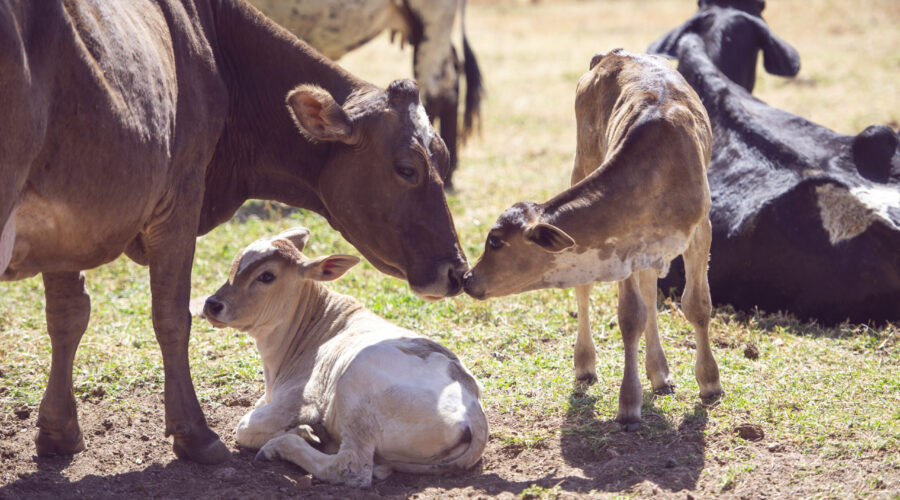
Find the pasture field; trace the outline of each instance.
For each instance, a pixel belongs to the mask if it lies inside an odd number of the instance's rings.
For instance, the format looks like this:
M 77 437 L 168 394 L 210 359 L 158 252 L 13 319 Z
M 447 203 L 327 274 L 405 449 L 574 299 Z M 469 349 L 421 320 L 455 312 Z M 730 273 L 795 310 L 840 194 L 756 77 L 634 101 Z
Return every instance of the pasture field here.
M 653 396 L 645 383 L 642 429 L 626 434 L 614 422 L 622 364 L 621 336 L 616 324 L 614 285 L 594 286 L 591 317 L 598 354 L 598 383 L 583 391 L 574 387 L 573 348 L 576 327 L 574 291 L 548 290 L 480 302 L 461 296 L 435 303 L 421 302 L 404 284 L 362 264 L 331 285 L 390 320 L 436 339 L 455 351 L 482 382 L 492 435 L 482 464 L 469 473 L 444 479 L 397 474 L 363 491 L 322 484 L 291 464 L 253 462 L 254 452 L 236 448 L 230 432 L 262 391 L 262 372 L 254 343 L 242 332 L 212 329 L 204 320 L 194 320 L 190 350 L 194 384 L 211 425 L 235 453 L 233 459 L 219 466 L 201 466 L 176 460 L 163 433 L 162 364 L 150 321 L 149 281 L 145 270 L 124 258 L 86 273 L 93 306 L 92 320 L 76 358 L 75 389 L 87 450 L 73 457 L 36 459 L 32 442 L 38 407 L 49 370 L 50 348 L 43 315 L 43 292 L 40 277 L 0 286 L 0 498 L 273 498 L 303 496 L 318 498 L 581 497 L 900 498 L 900 325 L 824 327 L 774 312 L 737 313 L 727 308 L 714 309 L 711 335 L 726 394 L 717 405 L 702 405 L 693 375 L 693 332 L 673 299 L 659 302 L 660 333 L 677 386 L 674 395 Z M 516 200 L 542 201 L 567 186 L 575 147 L 574 88 L 593 54 L 619 47 L 636 52 L 692 14 L 697 3 L 690 0 L 514 1 L 471 0 L 465 23 L 487 84 L 482 133 L 463 148 L 450 204 L 470 264 L 481 254 L 485 235 L 499 213 Z M 797 48 L 804 64 L 797 79 L 773 78 L 761 69 L 755 94 L 767 102 L 851 135 L 876 122 L 900 127 L 900 1 L 773 0 L 763 14 L 775 32 Z M 358 253 L 316 214 L 253 201 L 236 218 L 199 239 L 192 278 L 194 296 L 212 293 L 224 280 L 234 253 L 255 239 L 301 224 L 312 228 L 307 254 Z M 410 73 L 410 49 L 402 52 L 384 36 L 340 61 L 344 67 L 380 85 Z

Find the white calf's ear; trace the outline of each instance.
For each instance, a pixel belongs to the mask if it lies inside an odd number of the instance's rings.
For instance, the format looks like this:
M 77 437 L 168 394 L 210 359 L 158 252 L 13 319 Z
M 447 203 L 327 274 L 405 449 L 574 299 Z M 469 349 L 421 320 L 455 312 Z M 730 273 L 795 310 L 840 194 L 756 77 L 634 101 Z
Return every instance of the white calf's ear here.
M 319 281 L 330 281 L 339 278 L 348 270 L 359 262 L 360 258 L 350 255 L 337 254 L 333 255 L 320 257 L 309 261 L 303 264 L 302 271 L 304 278 Z
M 303 250 L 310 236 L 310 232 L 308 228 L 302 227 L 298 227 L 284 231 L 275 238 L 285 240 L 286 240 L 299 251 Z
M 286 103 L 291 114 L 301 133 L 309 139 L 315 142 L 324 141 L 331 141 L 352 142 L 352 125 L 349 118 L 342 108 L 327 91 L 320 87 L 313 85 L 301 85 L 288 92 Z
M 540 246 L 547 251 L 553 253 L 557 253 L 565 250 L 575 245 L 574 239 L 561 229 L 550 224 L 542 223 L 538 223 L 530 226 L 525 229 L 524 234 L 525 239 Z

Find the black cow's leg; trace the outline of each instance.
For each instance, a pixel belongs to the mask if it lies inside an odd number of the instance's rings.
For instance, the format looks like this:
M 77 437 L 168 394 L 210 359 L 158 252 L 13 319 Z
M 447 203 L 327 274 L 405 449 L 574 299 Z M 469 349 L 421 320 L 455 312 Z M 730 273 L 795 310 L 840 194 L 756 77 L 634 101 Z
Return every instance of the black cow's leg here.
M 49 381 L 40 406 L 37 423 L 39 430 L 35 438 L 37 455 L 73 454 L 84 450 L 84 441 L 77 419 L 72 377 L 73 363 L 77 348 L 89 322 L 90 312 L 90 299 L 85 288 L 84 274 L 76 272 L 46 273 L 42 275 L 45 288 L 46 316 L 52 349 Z
M 142 236 L 149 259 L 153 325 L 162 353 L 165 377 L 164 399 L 165 403 L 166 435 L 174 434 L 173 447 L 177 457 L 207 464 L 220 463 L 230 456 L 228 449 L 208 426 L 196 396 L 190 373 L 188 348 L 191 320 L 189 311 L 190 289 L 190 274 L 195 246 L 196 219 L 187 217 L 173 217 L 177 220 L 160 220 Z
M 642 298 L 638 273 L 634 273 L 628 278 L 618 282 L 618 319 L 624 345 L 624 367 L 623 380 L 620 388 L 619 405 L 616 420 L 629 431 L 637 430 L 640 425 L 642 398 L 642 393 L 638 367 L 638 353 L 640 339 L 645 327 L 647 316 L 647 309 Z

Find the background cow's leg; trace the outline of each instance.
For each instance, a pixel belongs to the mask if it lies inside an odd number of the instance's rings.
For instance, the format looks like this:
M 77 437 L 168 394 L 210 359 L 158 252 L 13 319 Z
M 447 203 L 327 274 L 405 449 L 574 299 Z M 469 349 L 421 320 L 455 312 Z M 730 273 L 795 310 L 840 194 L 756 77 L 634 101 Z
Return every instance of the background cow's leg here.
M 657 319 L 657 285 L 658 275 L 656 269 L 646 269 L 638 272 L 642 299 L 647 309 L 647 319 L 644 331 L 646 349 L 645 368 L 654 392 L 658 394 L 668 394 L 673 392 L 674 383 L 670 375 L 668 364 L 659 338 Z
M 635 273 L 625 280 L 618 282 L 618 320 L 624 343 L 624 369 L 623 380 L 620 388 L 619 407 L 616 420 L 624 426 L 629 431 L 636 431 L 640 426 L 640 421 L 642 398 L 642 394 L 638 368 L 638 350 L 640 338 L 646 323 L 647 311 L 640 292 L 639 273 Z
M 190 275 L 195 244 L 196 219 L 189 216 L 190 208 L 176 205 L 171 210 L 176 213 L 183 209 L 187 214 L 183 217 L 171 217 L 158 221 L 142 237 L 149 259 L 153 325 L 162 353 L 165 377 L 165 405 L 166 435 L 174 434 L 173 448 L 178 457 L 202 463 L 220 463 L 230 456 L 228 449 L 208 426 L 196 396 L 190 374 L 188 348 L 191 320 L 189 309 L 190 293 Z M 194 196 L 202 198 L 202 192 Z
M 38 455 L 73 454 L 84 450 L 84 441 L 77 419 L 76 405 L 74 397 L 72 372 L 74 359 L 78 345 L 88 325 L 90 314 L 90 299 L 85 288 L 84 274 L 77 272 L 46 273 L 42 275 L 45 288 L 47 324 L 52 346 L 51 365 L 48 384 L 40 406 L 37 423 L 39 428 L 35 442 Z
M 689 246 L 683 255 L 686 285 L 682 297 L 682 307 L 685 315 L 694 327 L 696 347 L 695 375 L 700 387 L 701 398 L 713 398 L 724 393 L 720 383 L 718 367 L 711 350 L 708 333 L 712 307 L 707 275 L 709 253 L 711 242 L 711 223 L 706 218 L 696 229 Z
M 345 436 L 336 454 L 325 454 L 315 449 L 305 440 L 296 434 L 291 433 L 282 435 L 273 439 L 264 445 L 257 455 L 258 458 L 272 459 L 279 458 L 295 463 L 320 480 L 333 483 L 342 483 L 357 487 L 367 487 L 371 485 L 373 472 L 374 444 L 358 445 L 352 436 Z
M 450 169 L 445 182 L 445 187 L 452 188 L 452 175 L 457 165 L 457 141 L 459 85 L 458 59 L 452 44 L 452 30 L 457 9 L 458 0 L 407 0 L 408 6 L 422 24 L 422 36 L 414 48 L 413 74 L 418 84 L 426 112 L 430 118 L 440 120 L 440 134 L 446 145 L 450 156 Z
M 595 383 L 597 379 L 595 366 L 596 362 L 596 350 L 591 335 L 589 306 L 590 302 L 590 291 L 593 284 L 588 284 L 575 287 L 577 310 L 578 328 L 574 351 L 574 358 L 576 382 L 588 385 Z

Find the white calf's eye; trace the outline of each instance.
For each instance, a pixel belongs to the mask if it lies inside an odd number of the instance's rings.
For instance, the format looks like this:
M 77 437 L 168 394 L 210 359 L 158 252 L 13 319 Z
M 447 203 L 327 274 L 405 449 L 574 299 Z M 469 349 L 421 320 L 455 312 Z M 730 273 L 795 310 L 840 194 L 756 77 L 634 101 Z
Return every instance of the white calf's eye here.
M 275 276 L 272 272 L 268 271 L 264 272 L 258 276 L 256 280 L 262 283 L 270 283 L 275 280 Z

